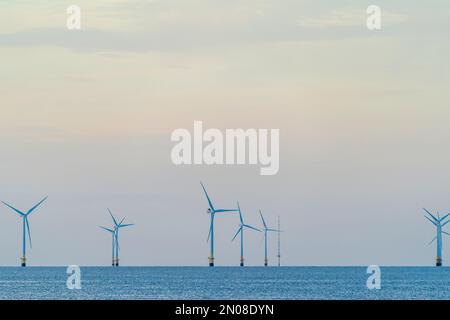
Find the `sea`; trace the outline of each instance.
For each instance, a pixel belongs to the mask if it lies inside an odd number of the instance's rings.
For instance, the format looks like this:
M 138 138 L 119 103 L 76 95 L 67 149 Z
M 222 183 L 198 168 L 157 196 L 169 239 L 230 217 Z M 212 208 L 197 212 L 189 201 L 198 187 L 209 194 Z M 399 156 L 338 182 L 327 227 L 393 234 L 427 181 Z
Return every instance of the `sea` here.
M 81 289 L 68 289 L 67 282 L 69 277 L 66 267 L 0 267 L 0 300 L 26 300 L 43 299 L 60 300 L 91 299 L 112 300 L 116 299 L 197 300 L 209 299 L 220 300 L 270 300 L 293 299 L 298 300 L 321 299 L 369 300 L 388 299 L 431 299 L 450 300 L 450 267 L 380 267 L 380 289 L 369 289 L 366 282 L 370 276 L 367 272 L 367 267 L 194 267 L 120 267 L 80 267 Z

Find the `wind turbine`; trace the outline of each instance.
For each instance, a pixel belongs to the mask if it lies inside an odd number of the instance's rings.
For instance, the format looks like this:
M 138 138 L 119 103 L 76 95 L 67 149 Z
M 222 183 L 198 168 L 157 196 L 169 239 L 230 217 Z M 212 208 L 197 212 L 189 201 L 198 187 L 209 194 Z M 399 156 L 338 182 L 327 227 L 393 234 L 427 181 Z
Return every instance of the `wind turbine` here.
M 22 249 L 21 266 L 24 267 L 26 266 L 26 234 L 28 234 L 29 241 L 30 245 L 30 249 L 32 247 L 32 243 L 29 223 L 28 218 L 29 215 L 44 202 L 47 198 L 46 196 L 45 198 L 38 203 L 26 212 L 23 212 L 2 201 L 3 204 L 11 209 L 17 213 L 21 216 L 23 221 L 22 224 L 23 233 L 22 242 Z
M 208 210 L 207 208 L 207 213 L 210 214 L 210 227 L 208 237 L 208 241 L 210 241 L 210 255 L 208 259 L 209 259 L 209 266 L 212 267 L 214 266 L 214 218 L 216 213 L 232 212 L 236 212 L 239 210 L 233 209 L 215 209 L 213 205 L 203 184 L 203 183 L 200 182 L 208 202 L 209 206 Z
M 430 216 L 424 215 L 432 224 L 436 226 L 436 230 L 437 234 L 436 235 L 430 243 L 430 244 L 437 240 L 437 249 L 436 266 L 440 267 L 441 265 L 442 267 L 442 233 L 447 234 L 445 235 L 450 235 L 450 234 L 444 231 L 442 231 L 442 229 L 446 224 L 450 222 L 450 219 L 446 221 L 445 220 L 450 214 L 450 213 L 449 213 L 442 218 L 440 218 L 439 213 L 437 218 L 426 209 L 424 207 L 424 211 Z
M 277 238 L 278 242 L 277 244 L 278 246 L 278 252 L 277 256 L 278 260 L 278 267 L 282 266 L 281 265 L 281 241 L 280 236 L 281 232 L 278 232 L 278 240 Z M 278 216 L 278 230 L 280 230 L 280 216 Z
M 240 234 L 241 241 L 240 245 L 241 255 L 240 262 L 240 266 L 243 267 L 244 265 L 244 243 L 243 245 L 244 239 L 244 228 L 247 228 L 255 230 L 259 232 L 261 232 L 262 231 L 258 229 L 244 223 L 242 213 L 240 207 L 239 202 L 237 203 L 240 219 L 240 224 L 238 229 L 235 235 L 232 240 L 232 241 Z
M 115 230 L 100 226 L 100 228 L 101 228 L 111 233 L 112 235 L 112 266 L 115 266 Z
M 114 216 L 112 214 L 110 210 L 108 208 L 108 211 L 110 214 L 113 220 L 114 224 L 114 228 L 115 244 L 114 248 L 115 250 L 115 259 L 113 259 L 113 265 L 118 266 L 119 266 L 119 248 L 120 250 L 119 243 L 119 229 L 125 227 L 132 226 L 135 224 L 123 224 L 124 218 L 118 223 Z
M 263 216 L 261 212 L 261 210 L 259 210 L 261 218 L 263 223 L 264 229 L 264 233 L 265 251 L 265 255 L 264 266 L 268 267 L 268 255 L 267 240 L 268 232 L 281 232 L 280 230 L 272 229 L 268 228 Z

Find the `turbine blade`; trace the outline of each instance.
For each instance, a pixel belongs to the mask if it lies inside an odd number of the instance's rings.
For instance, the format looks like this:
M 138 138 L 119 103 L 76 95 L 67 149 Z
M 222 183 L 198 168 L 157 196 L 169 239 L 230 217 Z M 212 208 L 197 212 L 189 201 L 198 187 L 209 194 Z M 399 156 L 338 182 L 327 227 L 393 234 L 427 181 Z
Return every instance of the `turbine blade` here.
M 205 188 L 202 182 L 200 182 L 202 187 L 207 199 L 209 205 L 211 210 L 214 211 L 215 211 L 214 207 L 211 201 Z
M 234 240 L 238 235 L 241 231 L 242 233 L 242 226 L 240 226 L 240 227 L 237 231 L 235 235 L 232 239 L 233 242 Z
M 282 231 L 274 229 L 267 229 L 267 231 L 276 232 L 282 232 Z
M 427 209 L 423 208 L 423 210 L 427 212 L 432 218 L 434 221 L 439 222 L 439 221 L 434 215 L 430 213 Z
M 242 225 L 244 224 L 242 214 L 239 203 L 238 201 L 237 203 L 239 214 L 241 225 Z
M 20 215 L 23 216 L 26 214 L 8 204 L 2 201 L 3 204 L 11 209 Z
M 238 212 L 238 210 L 236 209 L 220 209 L 213 211 L 216 213 L 233 212 Z
M 34 210 L 40 206 L 48 197 L 47 196 L 43 199 L 33 207 L 29 210 L 28 211 L 26 214 L 27 215 L 31 214 Z
M 437 237 L 434 237 L 433 240 L 432 239 L 430 243 L 429 241 L 429 245 L 430 245 L 435 241 Z
M 429 220 L 432 224 L 436 226 L 437 225 L 436 222 L 435 222 L 429 218 L 427 218 L 429 217 L 424 215 L 425 218 Z
M 109 208 L 107 208 L 108 211 L 112 218 L 115 225 L 116 226 L 118 226 L 118 224 L 115 218 Z
M 450 222 L 450 220 L 447 221 L 440 226 L 443 227 Z
M 108 228 L 102 227 L 104 226 L 98 226 L 101 228 L 112 233 L 114 233 L 114 230 L 112 230 Z
M 444 216 L 444 217 L 440 219 L 441 222 L 445 221 L 445 220 L 449 215 L 450 217 L 450 213 L 448 213 L 448 214 Z
M 211 224 L 209 231 L 207 239 L 207 242 L 209 242 L 211 236 L 212 230 L 212 226 Z
M 267 226 L 262 214 L 261 210 L 259 210 L 260 215 L 265 229 L 267 229 Z
M 243 226 L 257 231 L 260 232 L 262 231 L 258 229 L 249 225 L 245 225 L 245 223 Z
M 32 248 L 32 241 L 31 237 L 30 228 L 28 220 L 28 219 L 26 216 L 24 217 L 27 229 L 28 236 L 30 244 L 30 248 Z
M 444 231 L 441 232 L 447 235 L 450 235 L 450 233 L 448 233 Z
M 120 224 L 119 227 L 119 228 L 131 226 L 135 225 L 133 224 Z

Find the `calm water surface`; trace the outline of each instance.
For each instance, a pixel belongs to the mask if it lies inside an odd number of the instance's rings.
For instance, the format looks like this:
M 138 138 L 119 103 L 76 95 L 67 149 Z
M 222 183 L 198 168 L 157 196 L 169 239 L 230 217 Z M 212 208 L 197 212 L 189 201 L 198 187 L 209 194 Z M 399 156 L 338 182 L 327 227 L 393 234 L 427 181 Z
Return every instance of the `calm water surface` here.
M 367 277 L 366 268 L 360 267 L 271 267 L 267 268 L 251 267 L 217 267 L 213 268 L 203 267 L 82 267 L 82 290 L 69 290 L 66 286 L 67 275 L 65 267 L 0 267 L 0 299 L 446 299 L 450 299 L 450 267 L 382 267 L 382 290 L 369 291 L 366 286 Z

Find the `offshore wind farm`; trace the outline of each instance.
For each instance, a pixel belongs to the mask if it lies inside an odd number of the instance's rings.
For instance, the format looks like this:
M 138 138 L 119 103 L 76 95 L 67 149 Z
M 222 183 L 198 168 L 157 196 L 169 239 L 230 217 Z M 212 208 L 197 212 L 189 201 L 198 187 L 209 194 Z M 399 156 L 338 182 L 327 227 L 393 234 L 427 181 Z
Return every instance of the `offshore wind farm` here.
M 239 202 L 236 203 L 236 209 L 224 209 L 215 207 L 208 193 L 204 184 L 200 181 L 200 185 L 208 204 L 207 213 L 209 216 L 209 230 L 207 238 L 210 248 L 208 259 L 208 264 L 211 268 L 215 266 L 214 261 L 215 244 L 214 239 L 214 223 L 216 214 L 220 214 L 239 217 L 239 222 L 237 230 L 231 240 L 233 242 L 239 235 L 240 239 L 240 261 L 239 266 L 243 268 L 245 264 L 244 251 L 244 232 L 246 229 L 254 232 L 263 233 L 263 239 L 264 245 L 263 249 L 264 255 L 264 262 L 263 264 L 266 268 L 269 264 L 269 252 L 268 248 L 269 238 L 269 233 L 277 233 L 277 251 L 278 267 L 281 267 L 281 244 L 280 235 L 283 231 L 280 228 L 280 217 L 277 218 L 278 229 L 269 227 L 261 210 L 258 210 L 262 225 L 261 229 L 244 222 L 244 216 Z M 450 221 L 450 212 L 441 217 L 438 211 L 437 216 L 424 208 L 425 213 L 425 218 L 436 227 L 436 234 L 429 244 L 436 242 L 436 267 L 441 267 L 443 264 L 443 235 L 450 235 L 448 232 L 443 229 Z M 46 197 L 26 211 L 22 211 L 3 201 L 4 206 L 18 214 L 22 219 L 22 255 L 20 259 L 20 266 L 25 267 L 27 264 L 26 252 L 27 244 L 27 237 L 30 248 L 32 244 L 30 226 L 28 218 L 48 197 Z M 99 226 L 101 229 L 108 232 L 111 237 L 111 264 L 114 268 L 119 266 L 119 254 L 120 250 L 119 237 L 119 231 L 123 228 L 134 226 L 134 224 L 128 223 L 124 223 L 125 217 L 120 220 L 115 217 L 108 207 L 107 211 L 112 220 L 112 227 Z M 254 247 L 250 249 L 256 250 Z
M 200 182 L 200 192 L 207 201 L 209 220 L 209 230 L 207 239 L 210 251 L 208 257 L 208 267 L 176 267 L 126 266 L 119 267 L 119 254 L 121 250 L 119 234 L 121 229 L 135 225 L 131 223 L 125 223 L 125 217 L 118 219 L 108 207 L 106 211 L 110 219 L 110 225 L 98 226 L 104 233 L 98 233 L 99 237 L 110 235 L 110 247 L 96 249 L 111 253 L 111 267 L 82 267 L 85 286 L 78 292 L 69 292 L 57 287 L 57 283 L 66 277 L 63 267 L 28 267 L 26 273 L 20 272 L 20 281 L 17 267 L 0 267 L 0 299 L 93 299 L 292 299 L 450 299 L 450 268 L 444 266 L 444 236 L 450 234 L 443 229 L 449 222 L 450 213 L 441 216 L 439 212 L 435 214 L 425 209 L 425 217 L 436 229 L 436 233 L 430 244 L 436 242 L 436 267 L 383 267 L 383 290 L 377 293 L 364 288 L 366 273 L 364 267 L 281 267 L 281 233 L 285 231 L 280 229 L 280 215 L 277 216 L 277 228 L 274 228 L 260 209 L 254 211 L 252 215 L 248 214 L 249 210 L 244 211 L 238 200 L 235 208 L 229 206 L 225 209 L 214 204 L 204 184 Z M 239 240 L 240 266 L 221 266 L 214 263 L 215 244 L 220 254 L 228 243 L 214 243 L 215 227 L 214 221 L 216 213 L 222 218 L 235 220 L 238 224 L 231 241 Z M 26 267 L 26 247 L 28 238 L 31 247 L 31 237 L 28 217 L 48 198 L 46 197 L 26 211 L 22 211 L 5 202 L 4 207 L 18 214 L 22 219 L 22 229 L 23 249 L 20 266 Z M 260 251 L 263 258 L 263 264 L 253 260 L 250 266 L 246 266 L 245 253 L 249 251 Z M 263 247 L 247 246 L 245 240 L 262 234 Z M 14 290 L 10 285 L 12 279 L 20 282 L 21 290 Z M 270 256 L 278 258 L 277 267 L 270 267 Z M 268 251 L 270 242 L 276 243 L 276 253 Z M 276 282 L 276 286 L 267 289 L 266 282 Z M 145 243 L 142 248 L 126 248 L 145 252 Z M 434 283 L 432 287 L 423 284 L 425 280 Z M 214 195 L 221 200 L 220 192 L 215 191 Z M 260 218 L 260 227 L 256 223 L 256 216 Z M 398 281 L 402 281 L 404 286 L 398 287 Z M 209 283 L 205 287 L 199 283 Z M 120 281 L 112 280 L 119 276 Z M 340 291 L 344 285 L 346 291 Z M 153 255 L 158 253 L 146 252 Z M 141 285 L 136 286 L 137 280 Z
M 243 214 L 239 202 L 237 202 L 237 209 L 225 209 L 215 208 L 209 196 L 203 183 L 199 182 L 207 200 L 208 206 L 207 212 L 210 218 L 209 229 L 207 240 L 210 245 L 210 250 L 208 258 L 209 266 L 214 267 L 214 222 L 216 214 L 234 214 L 239 216 L 239 223 L 238 228 L 234 236 L 231 240 L 233 242 L 239 234 L 240 236 L 240 266 L 244 267 L 244 229 L 261 232 L 261 230 L 244 222 Z M 20 267 L 27 267 L 26 248 L 27 250 L 27 238 L 30 249 L 32 245 L 31 230 L 28 216 L 32 213 L 49 198 L 46 197 L 26 211 L 22 211 L 5 202 L 1 201 L 5 206 L 19 215 L 22 219 L 22 255 L 20 259 Z M 108 207 L 107 211 L 112 220 L 112 226 L 108 227 L 103 226 L 99 226 L 99 228 L 109 233 L 111 237 L 111 264 L 114 268 L 119 266 L 119 254 L 121 250 L 119 242 L 119 233 L 122 228 L 134 226 L 134 224 L 128 223 L 124 223 L 125 217 L 120 220 L 116 218 Z M 282 232 L 278 230 L 268 228 L 260 210 L 260 215 L 263 223 L 264 241 L 264 266 L 268 266 L 267 232 Z M 278 242 L 278 251 L 280 249 Z
M 103 299 L 450 299 L 450 168 L 450 1 L 382 0 L 369 4 L 362 1 L 302 0 L 193 1 L 189 0 L 153 1 L 129 0 L 29 1 L 0 1 L 0 201 L 0 298 Z M 67 266 L 80 267 L 82 289 L 67 289 Z
M 215 214 L 232 217 L 239 217 L 239 222 L 238 227 L 234 235 L 231 239 L 231 243 L 239 236 L 240 242 L 239 246 L 240 250 L 240 267 L 245 267 L 244 248 L 244 230 L 262 233 L 264 258 L 263 267 L 269 266 L 269 233 L 277 233 L 277 265 L 281 268 L 281 241 L 280 236 L 283 231 L 280 228 L 280 216 L 277 217 L 278 228 L 276 229 L 269 227 L 261 210 L 258 210 L 262 225 L 261 229 L 244 222 L 244 216 L 239 201 L 236 202 L 236 209 L 230 209 L 216 208 L 213 204 L 204 184 L 200 181 L 200 185 L 207 202 L 208 207 L 206 212 L 209 216 L 209 231 L 207 236 L 207 240 L 209 247 L 208 263 L 209 267 L 214 267 L 215 253 L 214 230 Z M 439 212 L 435 215 L 424 208 L 425 213 L 424 217 L 435 226 L 436 234 L 428 244 L 436 243 L 436 255 L 435 266 L 439 267 L 443 266 L 444 257 L 443 250 L 443 235 L 448 236 L 450 235 L 444 228 L 450 221 L 450 212 L 441 217 Z M 27 267 L 27 258 L 26 251 L 28 238 L 28 243 L 31 249 L 32 243 L 30 223 L 28 217 L 49 198 L 45 197 L 27 211 L 22 211 L 7 203 L 2 201 L 5 207 L 19 215 L 22 220 L 22 255 L 20 259 L 20 266 Z M 119 256 L 120 250 L 119 237 L 119 233 L 122 228 L 134 226 L 132 223 L 124 223 L 125 217 L 121 219 L 117 219 L 108 207 L 107 211 L 112 221 L 112 227 L 98 226 L 103 230 L 109 233 L 111 237 L 111 264 L 114 268 L 119 266 Z M 256 248 L 248 248 L 251 250 L 256 250 Z

